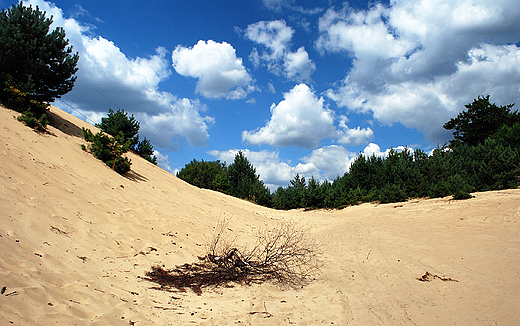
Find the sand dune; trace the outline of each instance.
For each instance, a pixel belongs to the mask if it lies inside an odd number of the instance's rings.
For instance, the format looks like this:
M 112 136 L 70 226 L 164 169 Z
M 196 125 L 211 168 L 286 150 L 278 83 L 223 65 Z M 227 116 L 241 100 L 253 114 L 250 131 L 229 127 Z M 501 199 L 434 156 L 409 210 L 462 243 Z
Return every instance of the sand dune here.
M 0 325 L 233 325 L 519 325 L 520 321 L 520 189 L 475 194 L 475 198 L 464 201 L 452 201 L 448 198 L 382 205 L 368 204 L 332 211 L 275 211 L 218 193 L 196 188 L 130 153 L 132 171 L 125 177 L 119 175 L 82 149 L 81 127 L 94 127 L 58 109 L 52 108 L 52 114 L 59 123 L 58 128 L 50 127 L 50 134 L 37 134 L 14 119 L 17 114 L 0 106 L 0 287 L 5 289 L 0 297 Z M 205 237 L 220 218 L 230 218 L 229 228 L 247 242 L 257 228 L 281 220 L 294 220 L 311 227 L 311 231 L 322 243 L 327 264 L 315 281 L 300 289 L 282 289 L 273 284 L 207 289 L 199 296 L 192 292 L 176 293 L 152 290 L 153 284 L 140 278 L 156 263 L 168 267 L 196 260 L 196 256 L 203 254 Z

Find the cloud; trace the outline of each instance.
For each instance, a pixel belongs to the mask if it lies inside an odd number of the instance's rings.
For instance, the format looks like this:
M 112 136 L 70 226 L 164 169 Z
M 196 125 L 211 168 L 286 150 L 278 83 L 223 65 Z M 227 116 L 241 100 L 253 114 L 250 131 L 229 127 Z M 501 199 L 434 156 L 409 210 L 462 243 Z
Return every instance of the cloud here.
M 358 126 L 357 128 L 351 129 L 347 126 L 348 118 L 345 116 L 340 116 L 339 122 L 338 135 L 339 138 L 338 141 L 341 144 L 345 144 L 349 145 L 354 146 L 360 145 L 364 143 L 367 143 L 369 139 L 373 138 L 374 132 L 369 128 L 364 128 L 362 129 Z
M 367 145 L 362 153 L 365 157 L 377 156 L 379 157 L 386 158 L 392 149 L 397 152 L 401 152 L 406 149 L 413 153 L 414 149 L 409 147 L 403 146 L 398 146 L 391 149 L 386 149 L 385 151 L 381 151 L 381 150 L 380 146 L 374 143 L 371 143 Z
M 291 2 L 291 0 L 262 0 L 262 1 L 267 8 L 278 12 L 281 11 L 282 7 L 289 5 Z
M 319 20 L 320 37 L 316 42 L 317 49 L 324 53 L 348 53 L 347 65 L 352 63 L 352 67 L 343 80 L 340 86 L 327 92 L 328 97 L 334 100 L 339 106 L 365 113 L 373 114 L 374 118 L 384 124 L 400 123 L 409 128 L 415 128 L 424 133 L 429 142 L 442 141 L 450 136 L 441 128 L 444 123 L 463 109 L 465 104 L 470 102 L 479 95 L 491 94 L 493 100 L 501 104 L 510 104 L 518 98 L 520 86 L 519 74 L 520 66 L 520 49 L 514 44 L 520 40 L 520 8 L 511 0 L 493 1 L 464 1 L 456 2 L 445 0 L 395 0 L 389 6 L 375 5 L 364 11 L 356 11 L 347 7 L 340 10 L 329 9 Z
M 281 75 L 290 80 L 300 82 L 311 81 L 311 75 L 317 67 L 310 58 L 304 47 L 300 47 L 296 52 L 290 52 L 290 42 L 294 33 L 293 29 L 286 25 L 285 21 L 281 20 L 274 21 L 262 21 L 249 25 L 245 32 L 246 37 L 252 41 L 260 45 L 263 49 L 261 53 L 255 47 L 250 55 L 250 59 L 256 67 L 265 65 L 270 72 L 277 75 Z
M 356 156 L 356 154 L 349 151 L 342 146 L 334 145 L 330 145 L 314 150 L 308 155 L 302 158 L 302 161 L 306 164 L 297 164 L 296 169 L 300 173 L 308 177 L 313 175 L 323 181 L 326 179 L 330 181 L 334 180 L 338 176 L 342 176 L 349 168 L 353 160 Z
M 348 151 L 342 146 L 333 145 L 314 150 L 310 155 L 301 158 L 303 162 L 292 166 L 290 161 L 283 161 L 279 156 L 279 152 L 275 151 L 252 151 L 248 149 L 242 149 L 243 154 L 245 155 L 255 168 L 261 179 L 264 183 L 271 191 L 275 191 L 279 187 L 286 187 L 296 174 L 309 178 L 312 176 L 322 181 L 326 179 L 333 180 L 339 175 L 343 175 L 347 170 L 356 155 Z M 233 161 L 238 149 L 232 149 L 227 151 L 219 151 L 215 150 L 207 153 L 221 161 L 225 161 L 229 166 Z
M 262 0 L 265 7 L 276 12 L 280 12 L 284 9 L 288 9 L 302 14 L 312 15 L 317 14 L 323 11 L 323 8 L 316 7 L 309 9 L 305 8 L 302 6 L 294 6 L 294 0 Z
M 73 90 L 62 98 L 74 109 L 72 113 L 99 121 L 100 116 L 105 116 L 109 108 L 117 109 L 121 108 L 142 120 L 140 135 L 152 140 L 155 146 L 166 147 L 180 144 L 179 139 L 185 138 L 189 144 L 200 146 L 205 145 L 209 136 L 207 131 L 214 118 L 199 115 L 205 109 L 198 103 L 185 99 L 179 99 L 173 94 L 159 90 L 158 84 L 170 76 L 169 64 L 166 58 L 167 51 L 160 46 L 155 53 L 146 58 L 129 58 L 112 42 L 100 36 L 92 35 L 91 26 L 83 25 L 74 18 L 65 18 L 62 10 L 49 2 L 38 0 L 31 0 L 23 3 L 27 5 L 37 6 L 49 16 L 53 16 L 53 27 L 63 26 L 74 52 L 80 52 L 78 77 Z M 168 124 L 172 129 L 165 134 L 161 128 Z M 55 104 L 69 110 L 60 100 Z M 167 135 L 168 142 L 163 141 Z M 174 122 L 175 126 L 170 125 Z
M 271 119 L 265 126 L 253 131 L 243 131 L 242 140 L 254 145 L 267 144 L 274 146 L 294 146 L 311 149 L 318 147 L 320 141 L 327 138 L 336 139 L 341 144 L 356 146 L 367 142 L 374 134 L 371 128 L 358 128 L 350 129 L 347 125 L 348 120 L 346 116 L 340 116 L 338 128 L 334 127 L 335 115 L 333 111 L 324 106 L 324 98 L 316 96 L 312 90 L 305 84 L 298 84 L 290 91 L 284 94 L 284 99 L 280 103 L 271 105 Z
M 243 65 L 241 58 L 237 58 L 235 49 L 229 44 L 225 42 L 219 43 L 212 40 L 205 41 L 201 40 L 191 48 L 178 45 L 172 54 L 173 67 L 179 75 L 198 78 L 196 90 L 199 93 L 208 98 L 219 98 L 224 97 L 230 99 L 239 99 L 247 97 L 248 93 L 254 90 L 252 77 L 248 73 Z
M 315 65 L 309 58 L 309 54 L 305 51 L 304 47 L 300 47 L 296 52 L 287 53 L 286 58 L 284 63 L 284 67 L 285 73 L 287 78 L 291 80 L 302 81 L 310 81 L 312 72 L 316 69 Z
M 159 150 L 154 150 L 153 153 L 157 158 L 157 165 L 164 170 L 169 172 L 173 174 L 175 174 L 179 171 L 177 170 L 172 170 L 172 169 L 168 160 L 168 155 L 163 154 L 158 151 Z
M 269 51 L 265 51 L 261 56 L 257 53 L 254 55 L 258 58 L 252 61 L 260 65 L 260 60 L 263 60 L 272 65 L 278 61 L 283 59 L 287 52 L 288 46 L 294 32 L 292 28 L 286 25 L 285 21 L 281 20 L 274 21 L 261 21 L 248 26 L 245 32 L 246 37 L 252 41 L 265 47 Z
M 412 49 L 414 44 L 405 39 L 396 38 L 389 30 L 383 19 L 388 16 L 388 9 L 381 4 L 377 4 L 367 11 L 356 11 L 345 9 L 340 12 L 330 9 L 319 19 L 319 29 L 321 34 L 317 42 L 317 48 L 331 52 L 339 52 L 346 51 L 354 54 L 356 59 L 370 60 L 381 59 L 387 59 L 404 54 Z
M 252 144 L 267 144 L 275 146 L 294 146 L 308 148 L 316 148 L 322 139 L 335 137 L 334 117 L 334 113 L 330 110 L 324 107 L 324 98 L 318 98 L 308 86 L 304 84 L 298 84 L 289 92 L 284 94 L 284 99 L 278 105 L 272 104 L 271 109 L 271 120 L 263 127 L 255 131 L 244 131 L 242 134 L 242 140 Z
M 343 146 L 332 145 L 315 150 L 310 154 L 300 159 L 304 162 L 292 166 L 290 161 L 284 161 L 279 156 L 279 152 L 275 151 L 252 151 L 248 149 L 242 149 L 243 154 L 245 155 L 255 168 L 261 179 L 264 183 L 271 191 L 275 191 L 279 187 L 286 187 L 297 173 L 309 179 L 312 176 L 322 181 L 326 179 L 333 180 L 338 176 L 342 176 L 348 169 L 353 160 L 357 155 L 348 151 Z M 228 165 L 233 163 L 235 155 L 238 153 L 239 149 L 231 149 L 226 151 L 219 151 L 215 150 L 207 153 L 221 161 L 225 161 Z
M 80 104 L 91 106 L 98 103 L 90 103 L 93 99 L 92 93 L 98 93 L 106 102 L 107 97 L 113 104 L 128 110 L 149 110 L 154 111 L 158 109 L 162 111 L 167 110 L 167 105 L 175 99 L 174 95 L 158 90 L 158 84 L 169 76 L 168 63 L 165 58 L 166 50 L 162 48 L 158 48 L 155 55 L 145 58 L 128 59 L 114 43 L 101 37 L 93 38 L 82 37 L 82 43 L 77 45 L 80 49 L 80 57 L 78 75 L 79 82 L 75 86 L 75 92 L 71 93 L 69 98 Z
M 355 153 L 347 150 L 345 147 L 337 145 L 330 145 L 314 150 L 308 155 L 300 159 L 305 163 L 300 163 L 293 168 L 293 173 L 298 173 L 308 178 L 312 176 L 322 181 L 325 180 L 333 181 L 336 177 L 340 177 L 349 171 L 351 165 L 355 161 L 359 154 L 369 157 L 373 155 L 378 156 L 383 158 L 387 157 L 391 149 L 381 150 L 380 146 L 374 143 L 369 143 L 361 153 Z M 413 149 L 402 146 L 398 146 L 393 149 L 398 152 L 400 152 L 406 148 L 413 152 Z
M 138 121 L 140 121 L 142 128 L 159 131 L 161 133 L 151 136 L 152 140 L 157 139 L 155 143 L 159 145 L 160 138 L 165 138 L 175 140 L 180 145 L 182 141 L 181 135 L 185 137 L 190 146 L 204 146 L 209 136 L 207 132 L 208 127 L 214 123 L 213 117 L 201 117 L 200 112 L 205 112 L 208 108 L 197 100 L 192 100 L 184 98 L 178 100 L 171 105 L 171 110 L 156 114 L 149 114 L 145 112 L 137 114 Z

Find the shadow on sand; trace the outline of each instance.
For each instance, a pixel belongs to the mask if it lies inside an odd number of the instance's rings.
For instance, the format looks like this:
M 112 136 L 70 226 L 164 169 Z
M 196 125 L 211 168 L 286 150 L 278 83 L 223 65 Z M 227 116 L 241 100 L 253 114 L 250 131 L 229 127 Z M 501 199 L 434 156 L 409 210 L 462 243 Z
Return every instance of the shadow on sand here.
M 82 129 L 73 123 L 61 117 L 57 114 L 49 110 L 47 113 L 49 117 L 50 123 L 52 126 L 66 134 L 70 136 L 83 138 L 83 136 Z
M 142 181 L 147 181 L 148 179 L 142 175 L 132 170 L 126 172 L 123 176 L 128 179 L 135 182 Z

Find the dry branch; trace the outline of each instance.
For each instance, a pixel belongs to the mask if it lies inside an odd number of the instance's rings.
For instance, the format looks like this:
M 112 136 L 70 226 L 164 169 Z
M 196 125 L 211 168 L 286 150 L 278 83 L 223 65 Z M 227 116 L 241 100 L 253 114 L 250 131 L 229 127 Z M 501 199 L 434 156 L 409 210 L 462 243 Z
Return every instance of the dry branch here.
M 225 285 L 230 282 L 245 284 L 258 283 L 270 280 L 275 281 L 284 286 L 301 287 L 311 280 L 323 264 L 321 257 L 320 245 L 315 238 L 310 236 L 308 230 L 298 227 L 295 223 L 287 222 L 280 223 L 274 228 L 263 228 L 258 232 L 256 242 L 250 250 L 245 245 L 239 248 L 236 244 L 237 238 L 228 233 L 228 221 L 219 221 L 212 236 L 206 244 L 206 255 L 199 257 L 199 262 L 177 266 L 172 269 L 167 269 L 163 266 L 153 266 L 151 271 L 146 273 L 145 279 L 161 285 L 155 288 L 170 291 L 174 288 L 181 291 L 189 288 L 198 294 L 202 293 L 202 287 Z
M 68 233 L 68 232 L 63 231 L 58 228 L 51 225 L 51 226 L 50 230 L 58 234 L 62 235 L 69 236 Z

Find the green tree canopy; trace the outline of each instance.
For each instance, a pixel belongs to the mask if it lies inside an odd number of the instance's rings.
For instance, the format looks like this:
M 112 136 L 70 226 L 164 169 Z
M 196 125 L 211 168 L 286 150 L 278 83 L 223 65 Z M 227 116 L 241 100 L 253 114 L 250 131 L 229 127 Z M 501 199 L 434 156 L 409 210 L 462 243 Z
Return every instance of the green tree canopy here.
M 228 166 L 229 186 L 229 194 L 236 197 L 249 200 L 261 205 L 268 206 L 272 206 L 272 197 L 268 188 L 264 185 L 252 164 L 245 156 L 241 150 L 235 156 L 234 162 Z
M 137 145 L 135 147 L 135 152 L 140 156 L 144 158 L 150 162 L 156 165 L 157 163 L 157 158 L 154 154 L 153 146 L 149 140 L 145 137 L 142 141 L 139 141 Z
M 72 90 L 76 77 L 72 76 L 78 71 L 76 67 L 79 57 L 77 53 L 72 56 L 72 49 L 63 29 L 59 27 L 49 33 L 52 18 L 46 18 L 45 13 L 39 10 L 38 5 L 35 10 L 31 6 L 25 7 L 22 2 L 0 12 L 0 82 L 3 87 L 7 83 L 25 93 L 29 93 L 32 99 L 39 101 L 51 102 Z M 6 99 L 6 94 L 2 93 L 2 100 Z
M 139 138 L 138 134 L 140 127 L 140 123 L 135 119 L 134 115 L 129 117 L 127 113 L 122 109 L 118 109 L 117 113 L 111 109 L 109 109 L 108 116 L 101 119 L 101 123 L 95 125 L 103 131 L 115 137 L 120 134 L 123 138 L 124 142 L 130 140 L 131 147 L 137 145 Z
M 129 141 L 123 142 L 121 134 L 114 137 L 112 137 L 102 132 L 100 132 L 93 134 L 90 129 L 82 128 L 84 139 L 91 144 L 88 149 L 85 145 L 82 149 L 89 151 L 97 158 L 103 161 L 106 165 L 110 167 L 118 173 L 123 174 L 130 170 L 131 162 L 128 158 L 123 156 L 129 149 L 130 143 Z
M 228 173 L 230 184 L 230 194 L 233 196 L 244 199 L 249 199 L 253 193 L 253 189 L 257 180 L 259 180 L 259 176 L 256 174 L 256 170 L 251 163 L 243 153 L 244 152 L 240 151 L 235 155 L 234 161 L 228 168 Z
M 122 141 L 130 144 L 129 149 L 134 151 L 140 156 L 153 163 L 153 164 L 157 164 L 157 158 L 153 154 L 153 147 L 150 141 L 146 138 L 139 142 L 139 137 L 140 123 L 135 119 L 134 115 L 129 116 L 122 108 L 115 112 L 111 109 L 109 109 L 108 116 L 101 119 L 101 123 L 95 125 L 102 130 L 102 131 L 115 137 L 117 136 L 121 137 Z
M 497 106 L 495 103 L 491 104 L 489 100 L 489 95 L 485 97 L 480 96 L 471 103 L 466 105 L 467 110 L 463 111 L 442 126 L 447 130 L 454 130 L 453 133 L 455 140 L 452 144 L 458 141 L 466 144 L 472 146 L 483 143 L 485 139 L 497 132 L 503 125 L 511 126 L 515 123 L 520 121 L 520 117 L 517 111 L 511 111 L 514 104 L 510 104 L 505 106 Z
M 205 160 L 198 161 L 194 159 L 177 173 L 177 177 L 187 182 L 200 188 L 210 189 L 222 192 L 227 192 L 229 185 L 227 174 L 227 169 L 226 164 L 219 161 L 203 161 Z

